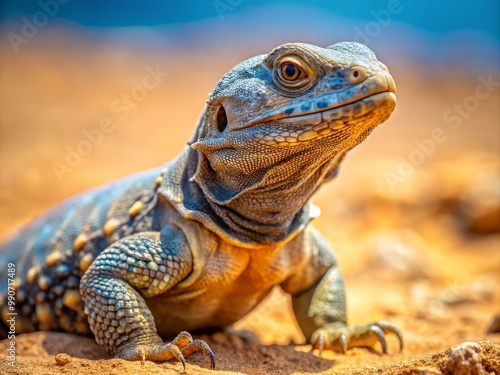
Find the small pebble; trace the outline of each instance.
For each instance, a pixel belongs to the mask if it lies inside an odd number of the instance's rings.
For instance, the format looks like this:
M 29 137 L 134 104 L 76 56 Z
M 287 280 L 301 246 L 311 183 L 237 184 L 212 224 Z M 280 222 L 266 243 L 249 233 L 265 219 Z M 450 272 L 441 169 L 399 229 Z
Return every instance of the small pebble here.
M 67 364 L 71 362 L 72 359 L 71 356 L 65 353 L 60 353 L 55 356 L 55 361 L 58 365 L 62 366 Z
M 485 375 L 487 374 L 482 365 L 482 360 L 479 354 L 481 352 L 481 348 L 479 344 L 474 342 L 466 342 L 452 348 L 451 352 L 441 368 L 443 374 L 448 375 Z

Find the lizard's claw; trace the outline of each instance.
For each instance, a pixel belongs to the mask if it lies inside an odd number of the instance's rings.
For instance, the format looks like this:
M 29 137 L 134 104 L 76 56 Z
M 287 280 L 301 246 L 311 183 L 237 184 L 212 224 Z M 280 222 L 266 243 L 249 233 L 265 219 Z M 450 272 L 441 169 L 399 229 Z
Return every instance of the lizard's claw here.
M 315 331 L 312 336 L 311 340 L 314 349 L 318 349 L 320 357 L 323 350 L 328 349 L 339 351 L 345 354 L 348 349 L 355 347 L 373 347 L 378 341 L 381 345 L 383 354 L 387 354 L 386 334 L 394 334 L 398 338 L 399 344 L 399 350 L 401 351 L 403 347 L 403 339 L 401 333 L 397 328 L 386 322 L 375 322 L 362 326 L 358 326 L 350 328 L 344 325 L 338 324 L 321 328 Z
M 215 369 L 215 357 L 213 352 L 205 341 L 201 340 L 193 340 L 191 336 L 188 332 L 183 331 L 170 343 L 166 344 L 160 341 L 149 344 L 130 344 L 120 347 L 117 351 L 115 357 L 128 360 L 140 360 L 144 364 L 145 359 L 159 362 L 168 360 L 175 358 L 182 363 L 184 374 L 186 364 L 185 357 L 187 357 L 195 352 L 201 351 L 204 355 L 210 359 L 211 363 L 211 369 Z

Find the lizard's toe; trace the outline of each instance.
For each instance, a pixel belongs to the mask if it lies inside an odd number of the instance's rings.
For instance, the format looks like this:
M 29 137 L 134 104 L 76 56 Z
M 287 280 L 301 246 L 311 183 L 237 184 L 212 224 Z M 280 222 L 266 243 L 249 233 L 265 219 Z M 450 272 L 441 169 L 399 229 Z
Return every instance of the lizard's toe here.
M 171 343 L 180 348 L 181 353 L 185 358 L 196 352 L 202 352 L 206 358 L 209 358 L 211 363 L 211 369 L 215 369 L 215 356 L 213 352 L 209 346 L 205 341 L 197 339 L 198 340 L 193 340 L 192 336 L 186 331 L 182 331 Z
M 373 325 L 377 326 L 383 331 L 384 335 L 392 334 L 396 336 L 398 340 L 399 344 L 399 351 L 402 351 L 403 349 L 404 344 L 403 337 L 399 329 L 387 322 L 383 321 L 379 322 L 376 322 L 371 325 Z
M 343 325 L 336 325 L 320 328 L 314 332 L 311 338 L 311 342 L 314 349 L 318 349 L 320 357 L 324 349 L 327 349 L 337 351 L 344 353 L 348 350 L 349 336 L 349 328 Z
M 367 325 L 352 327 L 348 327 L 344 325 L 337 324 L 319 329 L 314 332 L 311 338 L 311 342 L 314 349 L 318 349 L 320 356 L 324 349 L 328 349 L 338 351 L 345 353 L 349 349 L 356 347 L 368 347 L 372 348 L 377 342 L 381 344 L 383 353 L 387 355 L 387 348 L 386 335 L 390 334 L 394 334 L 397 338 L 399 342 L 399 350 L 401 351 L 403 347 L 403 339 L 400 331 L 389 323 L 385 322 L 375 322 Z
M 184 373 L 186 364 L 185 358 L 194 353 L 199 351 L 203 353 L 205 357 L 209 358 L 211 363 L 211 369 L 215 369 L 215 355 L 207 343 L 202 340 L 193 340 L 190 334 L 184 331 L 179 334 L 171 343 L 166 344 L 162 342 L 156 342 L 149 344 L 131 344 L 125 345 L 119 348 L 116 353 L 115 358 L 119 358 L 129 360 L 140 360 L 144 364 L 145 359 L 157 362 L 163 362 L 174 358 L 181 362 L 183 366 Z
M 170 343 L 171 344 L 129 345 L 118 350 L 115 356 L 117 358 L 128 360 L 140 360 L 143 365 L 145 360 L 149 360 L 158 362 L 165 361 L 175 358 L 183 364 L 183 373 L 185 370 L 185 366 L 186 362 L 184 356 L 181 351 L 177 346 Z
M 195 352 L 200 351 L 204 354 L 205 357 L 210 359 L 211 365 L 211 369 L 215 369 L 215 356 L 213 352 L 209 346 L 205 341 L 201 340 L 193 340 L 181 349 L 181 353 L 186 357 L 190 355 Z

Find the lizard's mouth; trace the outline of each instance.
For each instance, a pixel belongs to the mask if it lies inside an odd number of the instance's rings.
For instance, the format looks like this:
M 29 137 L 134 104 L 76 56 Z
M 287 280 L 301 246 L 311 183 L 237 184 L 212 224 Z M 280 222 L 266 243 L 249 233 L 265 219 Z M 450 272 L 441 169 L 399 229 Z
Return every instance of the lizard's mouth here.
M 331 93 L 305 101 L 296 103 L 268 112 L 264 113 L 245 125 L 233 128 L 232 130 L 239 130 L 253 126 L 264 125 L 265 131 L 253 133 L 256 139 L 261 144 L 284 147 L 297 145 L 314 139 L 323 138 L 338 133 L 365 129 L 369 127 L 374 127 L 385 121 L 393 111 L 396 104 L 395 87 L 394 82 L 389 73 L 382 71 L 363 82 L 342 92 Z
M 396 100 L 396 95 L 392 92 L 382 92 L 342 106 L 320 112 L 316 112 L 308 115 L 291 117 L 282 120 L 288 125 L 287 130 L 282 131 L 282 127 L 267 134 L 259 133 L 255 135 L 259 143 L 272 146 L 292 146 L 315 139 L 323 138 L 341 132 L 356 128 L 360 130 L 371 126 L 375 126 L 385 121 L 390 115 L 395 108 Z

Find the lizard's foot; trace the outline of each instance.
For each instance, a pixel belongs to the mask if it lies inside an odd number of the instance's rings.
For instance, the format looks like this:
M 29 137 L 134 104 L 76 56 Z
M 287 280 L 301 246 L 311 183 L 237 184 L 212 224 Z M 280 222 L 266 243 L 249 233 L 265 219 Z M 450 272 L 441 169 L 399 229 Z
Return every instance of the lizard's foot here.
M 119 348 L 114 358 L 119 358 L 129 360 L 140 360 L 144 364 L 145 359 L 159 362 L 168 360 L 175 358 L 183 364 L 183 372 L 185 372 L 185 358 L 194 353 L 200 351 L 211 361 L 211 369 L 215 369 L 215 357 L 213 352 L 205 341 L 201 340 L 194 340 L 188 332 L 183 331 L 171 342 L 167 344 L 163 343 L 160 339 L 156 342 L 149 344 L 140 344 L 132 343 Z
M 375 322 L 367 325 L 352 327 L 348 327 L 343 324 L 337 323 L 331 326 L 321 328 L 316 330 L 311 337 L 313 348 L 318 349 L 321 356 L 323 349 L 329 349 L 341 352 L 345 354 L 348 349 L 356 347 L 368 347 L 372 348 L 378 341 L 381 344 L 383 353 L 387 355 L 387 345 L 385 336 L 388 334 L 395 334 L 399 342 L 399 350 L 401 351 L 403 347 L 403 339 L 399 330 L 387 322 Z

